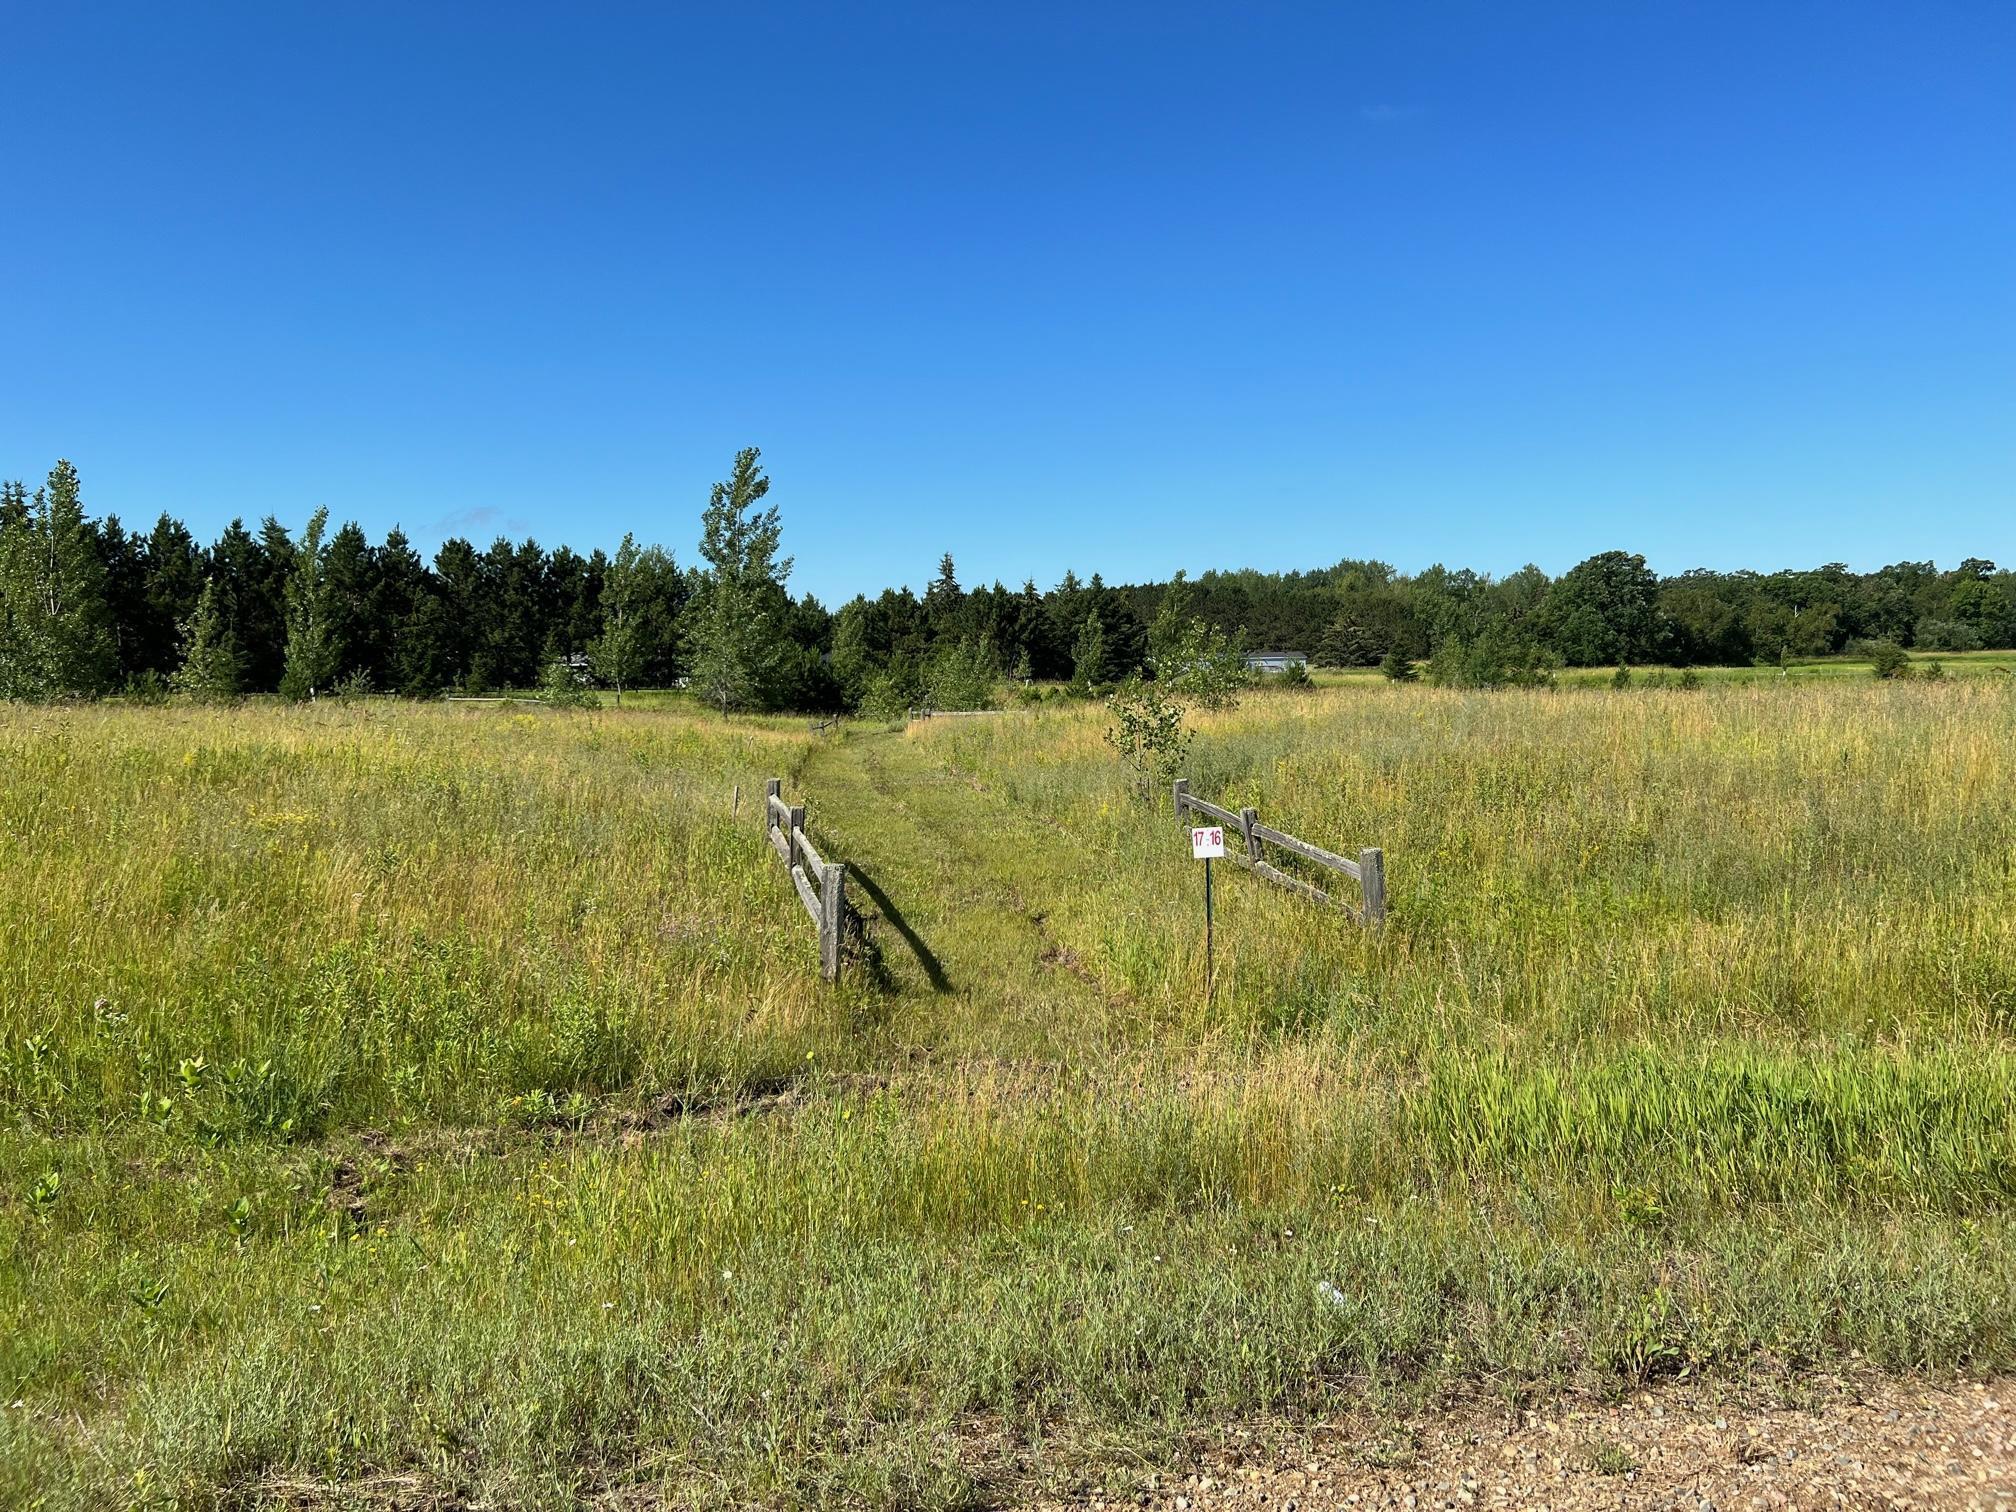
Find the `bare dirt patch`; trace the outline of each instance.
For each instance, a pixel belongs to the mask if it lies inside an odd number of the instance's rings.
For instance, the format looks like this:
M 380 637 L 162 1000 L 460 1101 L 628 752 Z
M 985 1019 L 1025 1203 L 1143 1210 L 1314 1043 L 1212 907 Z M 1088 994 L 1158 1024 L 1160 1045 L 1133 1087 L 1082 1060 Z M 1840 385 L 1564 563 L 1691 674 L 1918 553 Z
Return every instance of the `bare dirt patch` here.
M 1493 1402 L 1397 1421 L 1332 1424 L 1288 1451 L 1242 1435 L 1200 1456 L 1196 1468 L 1141 1489 L 1025 1504 L 1028 1512 L 1140 1507 L 1182 1512 L 1351 1512 L 1364 1508 L 1453 1509 L 1684 1509 L 1688 1512 L 1749 1512 L 1753 1509 L 2016 1509 L 2016 1379 L 1986 1383 L 1831 1382 L 1803 1406 L 1776 1405 L 1723 1387 L 1665 1386 L 1615 1404 L 1573 1403 L 1514 1413 Z

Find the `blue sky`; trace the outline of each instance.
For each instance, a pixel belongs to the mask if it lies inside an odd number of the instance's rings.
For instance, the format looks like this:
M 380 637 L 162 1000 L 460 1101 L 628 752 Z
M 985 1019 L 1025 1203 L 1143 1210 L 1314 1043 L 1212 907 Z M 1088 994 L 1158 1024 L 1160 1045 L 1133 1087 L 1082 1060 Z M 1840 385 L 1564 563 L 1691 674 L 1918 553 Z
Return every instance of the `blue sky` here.
M 762 445 L 798 568 L 792 584 L 828 599 L 926 577 L 948 549 L 968 582 L 1100 570 L 1117 582 L 1215 566 L 1310 567 L 1348 556 L 1557 571 L 1598 549 L 1641 549 L 1659 569 L 2016 556 L 2016 7 L 2001 3 L 1188 5 L 327 5 L 11 5 L 1 17 L 0 474 L 38 476 L 59 453 L 79 463 L 92 509 L 143 522 L 167 508 L 208 538 L 234 514 L 299 523 L 318 503 L 378 534 L 396 521 L 429 550 L 449 533 L 609 547 L 627 528 L 689 556 L 706 490 L 739 445 Z

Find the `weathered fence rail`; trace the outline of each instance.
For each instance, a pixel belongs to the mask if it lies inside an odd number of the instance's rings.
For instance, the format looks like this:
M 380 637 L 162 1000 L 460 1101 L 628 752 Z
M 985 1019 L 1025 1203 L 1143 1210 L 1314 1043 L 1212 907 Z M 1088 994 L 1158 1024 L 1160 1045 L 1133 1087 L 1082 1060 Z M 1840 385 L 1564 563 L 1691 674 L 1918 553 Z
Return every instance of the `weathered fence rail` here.
M 838 979 L 847 914 L 844 864 L 825 861 L 806 834 L 806 807 L 786 803 L 781 796 L 781 779 L 767 779 L 764 821 L 767 840 L 785 865 L 796 890 L 818 930 L 822 976 L 829 981 Z
M 1176 813 L 1180 823 L 1188 813 L 1201 815 L 1238 834 L 1243 844 L 1239 852 L 1227 846 L 1227 859 L 1277 885 L 1321 903 L 1336 903 L 1372 926 L 1383 922 L 1387 910 L 1382 849 L 1361 848 L 1355 861 L 1260 823 L 1256 809 L 1231 810 L 1191 795 L 1187 778 L 1174 783 Z M 1288 873 L 1267 861 L 1263 847 L 1270 844 L 1317 866 L 1336 872 L 1358 883 L 1363 901 L 1357 906 L 1333 897 L 1329 891 Z
M 991 716 L 1000 715 L 1008 711 L 994 708 L 985 709 L 941 710 L 926 706 L 917 706 L 907 710 L 906 719 L 912 722 L 937 718 L 957 718 Z

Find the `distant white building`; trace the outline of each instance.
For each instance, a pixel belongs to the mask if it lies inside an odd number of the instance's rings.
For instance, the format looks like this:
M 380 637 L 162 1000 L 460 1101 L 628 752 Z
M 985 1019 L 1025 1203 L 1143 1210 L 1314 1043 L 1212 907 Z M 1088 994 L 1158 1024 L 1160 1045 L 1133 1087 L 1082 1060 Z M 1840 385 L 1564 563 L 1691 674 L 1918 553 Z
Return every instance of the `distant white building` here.
M 1291 665 L 1307 665 L 1307 655 L 1301 651 L 1269 650 L 1249 652 L 1245 657 L 1245 664 L 1249 670 L 1267 673 L 1276 673 L 1284 671 Z

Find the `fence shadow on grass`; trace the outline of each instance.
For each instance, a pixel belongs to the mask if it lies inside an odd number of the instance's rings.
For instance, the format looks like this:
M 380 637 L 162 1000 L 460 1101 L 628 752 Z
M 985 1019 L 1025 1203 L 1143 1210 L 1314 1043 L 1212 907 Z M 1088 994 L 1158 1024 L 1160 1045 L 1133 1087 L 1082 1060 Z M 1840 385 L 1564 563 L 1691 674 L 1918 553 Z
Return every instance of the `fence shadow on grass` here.
M 848 879 L 860 889 L 874 905 L 879 915 L 901 938 L 925 973 L 935 993 L 950 993 L 954 988 L 940 960 L 894 905 L 872 875 L 856 860 L 849 860 Z M 886 967 L 877 974 L 885 988 L 892 988 L 895 983 L 887 978 Z

